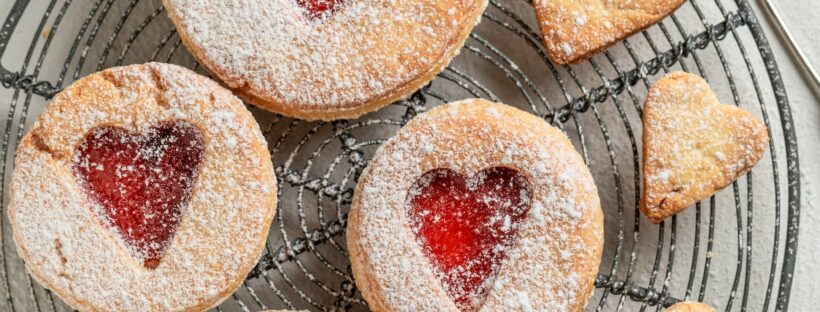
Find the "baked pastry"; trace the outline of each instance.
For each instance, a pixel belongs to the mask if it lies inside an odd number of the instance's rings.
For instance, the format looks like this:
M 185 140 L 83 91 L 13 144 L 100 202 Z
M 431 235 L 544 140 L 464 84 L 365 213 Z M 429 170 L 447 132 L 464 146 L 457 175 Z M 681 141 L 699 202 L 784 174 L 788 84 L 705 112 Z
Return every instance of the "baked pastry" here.
M 19 144 L 10 190 L 9 218 L 18 252 L 33 277 L 77 310 L 156 311 L 199 311 L 215 306 L 239 287 L 260 256 L 276 206 L 276 181 L 265 140 L 253 118 L 239 99 L 213 81 L 177 66 L 151 63 L 109 69 L 83 78 L 56 95 Z
M 643 110 L 643 194 L 640 207 L 649 220 L 656 223 L 717 192 L 748 171 L 760 160 L 767 148 L 769 139 L 766 125 L 750 113 L 738 107 L 720 104 L 706 81 L 696 75 L 680 72 L 673 72 L 663 77 L 650 88 Z
M 595 0 L 533 0 L 533 4 L 544 42 L 548 55 L 553 62 L 560 64 L 578 63 L 622 40 L 658 22 L 681 6 L 686 0 L 609 0 L 605 1 Z
M 566 136 L 537 117 L 508 106 L 480 100 L 467 100 L 438 107 L 412 120 L 378 150 L 359 180 L 352 204 L 347 235 L 353 274 L 364 297 L 373 311 L 475 311 L 552 310 L 581 311 L 592 291 L 603 244 L 603 219 L 595 184 L 588 170 Z
M 328 120 L 357 117 L 382 107 L 410 94 L 432 80 L 458 52 L 487 5 L 487 0 L 417 0 L 395 1 L 367 0 L 278 0 L 224 1 L 162 0 L 184 43 L 196 58 L 227 86 L 243 99 L 262 108 L 288 116 L 311 120 Z
M 710 306 L 706 304 L 700 302 L 690 301 L 686 301 L 684 302 L 680 302 L 666 309 L 665 308 L 665 312 L 715 312 L 716 310 Z

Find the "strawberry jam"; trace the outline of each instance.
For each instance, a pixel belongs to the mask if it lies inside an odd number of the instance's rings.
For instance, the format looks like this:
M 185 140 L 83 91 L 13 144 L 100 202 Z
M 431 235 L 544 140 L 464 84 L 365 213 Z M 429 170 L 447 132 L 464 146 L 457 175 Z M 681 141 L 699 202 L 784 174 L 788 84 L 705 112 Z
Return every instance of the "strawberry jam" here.
M 525 217 L 530 207 L 531 190 L 527 179 L 516 170 L 504 167 L 494 167 L 481 171 L 469 178 L 449 169 L 438 169 L 428 172 L 418 179 L 409 192 L 409 215 L 414 232 L 425 253 L 438 269 L 440 279 L 445 289 L 463 311 L 477 311 L 484 299 L 488 287 L 497 274 L 498 266 L 506 256 L 506 250 L 511 246 L 519 224 Z
M 315 19 L 323 17 L 333 13 L 342 5 L 343 0 L 296 0 L 297 4 L 305 10 L 305 14 L 311 19 Z
M 170 122 L 158 125 L 141 134 L 134 134 L 122 128 L 106 126 L 93 129 L 86 136 L 75 152 L 73 167 L 74 173 L 103 223 L 120 235 L 132 256 L 143 262 L 146 268 L 153 269 L 157 267 L 164 251 L 173 237 L 189 199 L 201 160 L 204 146 L 200 132 L 196 127 L 185 122 Z

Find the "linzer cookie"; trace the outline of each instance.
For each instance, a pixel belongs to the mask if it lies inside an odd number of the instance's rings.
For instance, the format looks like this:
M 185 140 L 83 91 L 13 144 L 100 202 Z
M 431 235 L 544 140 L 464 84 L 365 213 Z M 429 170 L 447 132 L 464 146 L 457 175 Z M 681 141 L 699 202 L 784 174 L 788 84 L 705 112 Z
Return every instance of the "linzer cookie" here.
M 288 116 L 311 120 L 328 120 L 356 117 L 375 110 L 412 93 L 433 79 L 459 51 L 487 5 L 487 0 L 412 0 L 394 1 L 372 0 L 261 0 L 239 1 L 162 0 L 182 40 L 196 58 L 227 86 L 245 100 L 262 108 Z
M 595 184 L 586 166 L 565 135 L 535 116 L 505 105 L 479 100 L 469 100 L 438 107 L 415 118 L 380 148 L 359 180 L 353 200 L 348 228 L 348 239 L 353 275 L 370 308 L 378 311 L 581 311 L 592 291 L 603 245 L 603 219 Z
M 20 142 L 11 183 L 9 217 L 19 254 L 32 276 L 77 310 L 161 311 L 199 311 L 215 306 L 239 287 L 261 253 L 276 206 L 276 182 L 266 143 L 255 121 L 239 99 L 213 81 L 177 66 L 153 63 L 108 69 L 81 79 L 56 96 Z
M 560 64 L 576 63 L 584 60 L 618 42 L 658 22 L 681 6 L 686 0 L 609 0 L 605 1 L 595 0 L 533 0 L 538 22 L 549 57 L 554 62 Z
M 640 208 L 650 221 L 657 223 L 695 203 L 714 194 L 748 171 L 760 160 L 767 148 L 769 139 L 765 124 L 750 113 L 735 106 L 720 104 L 706 81 L 696 75 L 680 72 L 667 74 L 650 88 L 643 112 L 643 195 Z

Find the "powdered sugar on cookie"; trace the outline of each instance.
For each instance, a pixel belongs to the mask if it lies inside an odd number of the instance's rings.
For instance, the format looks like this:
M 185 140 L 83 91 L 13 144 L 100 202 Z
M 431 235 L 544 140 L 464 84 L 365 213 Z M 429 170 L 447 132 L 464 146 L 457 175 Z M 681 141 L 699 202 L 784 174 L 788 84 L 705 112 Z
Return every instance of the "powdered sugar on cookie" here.
M 561 64 L 575 63 L 585 59 L 619 41 L 659 21 L 685 2 L 684 0 L 606 0 L 533 0 L 533 5 L 536 11 L 545 46 L 552 61 Z
M 32 275 L 74 307 L 80 309 L 151 310 L 202 310 L 217 304 L 237 288 L 258 258 L 275 210 L 276 182 L 265 141 L 257 125 L 240 100 L 215 83 L 190 71 L 172 65 L 146 64 L 110 69 L 84 78 L 57 95 L 21 142 L 12 179 L 10 218 L 19 251 Z M 202 135 L 202 158 L 187 205 L 183 210 L 178 227 L 156 268 L 148 269 L 128 251 L 121 238 L 102 224 L 98 215 L 93 212 L 89 199 L 72 171 L 75 148 L 91 130 L 106 126 L 114 126 L 136 133 L 145 133 L 154 126 L 173 121 L 183 121 L 196 127 Z
M 653 85 L 649 92 L 644 109 L 644 187 L 641 208 L 650 220 L 657 222 L 715 193 L 749 170 L 759 161 L 768 146 L 768 134 L 764 123 L 749 113 L 737 107 L 721 104 L 705 81 L 696 75 L 680 72 L 675 72 L 667 75 Z
M 408 192 L 421 176 L 434 169 L 446 168 L 470 177 L 488 168 L 499 167 L 512 168 L 526 176 L 531 188 L 530 210 L 517 226 L 517 231 L 495 276 L 486 280 L 487 293 L 473 309 L 478 311 L 543 310 L 577 310 L 582 308 L 591 292 L 602 246 L 602 218 L 595 185 L 580 157 L 565 136 L 536 117 L 506 106 L 479 100 L 469 100 L 434 109 L 414 119 L 393 138 L 381 147 L 360 180 L 352 210 L 348 235 L 355 277 L 365 297 L 374 309 L 460 311 L 440 282 L 439 274 L 415 238 L 407 206 Z M 426 146 L 432 146 L 433 153 L 425 152 Z M 402 267 L 414 268 L 410 275 Z M 408 265 L 399 265 L 401 259 Z
M 374 102 L 414 91 L 404 89 L 411 84 L 419 84 L 418 79 L 428 81 L 454 56 L 486 5 L 486 0 L 444 1 L 386 1 L 368 0 L 332 1 L 335 8 L 314 16 L 295 0 L 212 1 L 192 0 L 164 0 L 165 4 L 182 37 L 195 56 L 218 77 L 250 102 L 281 113 L 301 114 L 297 117 L 317 119 L 304 112 L 350 111 Z

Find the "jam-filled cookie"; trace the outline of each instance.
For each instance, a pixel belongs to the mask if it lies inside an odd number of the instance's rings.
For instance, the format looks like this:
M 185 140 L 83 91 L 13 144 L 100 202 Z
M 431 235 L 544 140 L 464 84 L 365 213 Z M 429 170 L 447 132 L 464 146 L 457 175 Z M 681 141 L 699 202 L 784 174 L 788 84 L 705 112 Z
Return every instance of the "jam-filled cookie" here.
M 552 61 L 559 64 L 577 63 L 586 59 L 616 43 L 658 22 L 681 6 L 686 0 L 609 0 L 605 1 L 595 0 L 532 0 L 546 49 Z
M 77 310 L 160 311 L 199 311 L 215 306 L 237 289 L 256 262 L 263 248 L 276 206 L 276 182 L 266 143 L 255 121 L 239 99 L 213 81 L 177 66 L 153 63 L 108 69 L 81 79 L 56 96 L 20 142 L 11 183 L 9 217 L 19 254 L 32 276 Z
M 687 208 L 691 205 L 714 194 L 751 169 L 761 158 L 768 148 L 769 138 L 765 123 L 749 112 L 735 106 L 721 104 L 706 81 L 697 75 L 681 72 L 672 72 L 659 80 L 649 89 L 643 112 L 643 195 L 640 208 L 649 220 L 656 223 Z
M 537 117 L 506 105 L 479 100 L 468 100 L 438 107 L 415 118 L 379 149 L 360 178 L 353 201 L 348 230 L 348 245 L 356 283 L 370 307 L 376 311 L 445 311 L 582 310 L 592 291 L 603 244 L 603 219 L 595 184 L 590 173 L 566 136 Z
M 162 0 L 183 41 L 196 58 L 227 86 L 245 100 L 258 106 L 288 116 L 311 120 L 328 120 L 356 117 L 384 106 L 413 92 L 434 78 L 458 52 L 487 5 L 487 0 L 414 0 L 394 1 L 372 0 L 265 0 L 235 1 Z

